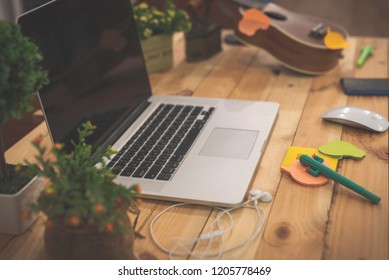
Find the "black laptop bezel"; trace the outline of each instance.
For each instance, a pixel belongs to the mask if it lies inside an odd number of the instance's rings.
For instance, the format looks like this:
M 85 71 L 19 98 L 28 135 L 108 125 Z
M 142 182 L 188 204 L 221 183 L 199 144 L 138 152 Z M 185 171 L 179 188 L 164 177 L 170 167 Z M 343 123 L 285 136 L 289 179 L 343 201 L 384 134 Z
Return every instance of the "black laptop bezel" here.
M 122 117 L 120 122 L 114 127 L 112 127 L 111 131 L 94 143 L 90 143 L 93 149 L 93 155 L 98 147 L 105 149 L 113 144 L 118 139 L 149 105 L 148 98 L 152 95 L 151 88 L 143 55 L 133 16 L 131 3 L 127 0 L 117 0 L 113 1 L 107 0 L 54 0 L 32 10 L 18 17 L 17 22 L 21 27 L 26 36 L 31 37 L 26 31 L 29 27 L 31 22 L 41 15 L 50 12 L 49 19 L 56 16 L 52 14 L 52 10 L 55 10 L 63 12 L 64 7 L 68 7 L 69 3 L 73 2 L 77 4 L 82 3 L 97 5 L 98 1 L 105 4 L 110 3 L 119 3 L 128 9 L 127 15 L 128 19 L 128 31 L 133 39 L 137 39 L 131 41 L 132 47 L 135 54 L 139 60 L 138 62 L 140 66 L 139 71 L 141 71 L 142 79 L 140 79 L 146 91 L 142 95 L 140 101 L 132 110 Z M 70 142 L 69 140 L 59 139 L 53 132 L 52 127 L 59 124 L 53 124 L 50 114 L 47 114 L 45 106 L 45 95 L 50 84 L 42 89 L 38 94 L 52 141 L 53 143 L 58 142 L 66 142 L 68 147 Z M 31 40 L 39 45 L 33 37 Z M 43 53 L 44 59 L 45 57 L 45 53 Z

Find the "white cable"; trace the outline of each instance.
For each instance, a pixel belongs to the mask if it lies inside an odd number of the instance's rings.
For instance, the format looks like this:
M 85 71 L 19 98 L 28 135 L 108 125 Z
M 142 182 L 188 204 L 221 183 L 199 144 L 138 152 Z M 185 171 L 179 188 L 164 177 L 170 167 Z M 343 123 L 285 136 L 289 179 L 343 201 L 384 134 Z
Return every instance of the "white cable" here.
M 218 207 L 213 207 L 211 208 L 219 210 L 215 218 L 208 226 L 211 231 L 203 233 L 198 237 L 194 238 L 177 237 L 173 237 L 172 240 L 174 247 L 169 249 L 160 244 L 155 237 L 153 226 L 156 221 L 163 215 L 174 208 L 191 205 L 195 206 L 199 206 L 199 205 L 187 203 L 180 203 L 172 205 L 165 209 L 156 216 L 153 219 L 150 224 L 150 234 L 153 241 L 159 249 L 168 254 L 170 259 L 174 259 L 174 257 L 193 257 L 197 259 L 203 259 L 210 258 L 219 259 L 223 254 L 246 246 L 256 238 L 262 230 L 265 219 L 265 214 L 263 210 L 258 207 L 258 202 L 254 201 L 254 206 L 247 205 L 253 201 L 249 199 L 239 207 L 226 209 Z M 234 225 L 234 221 L 231 215 L 231 212 L 243 208 L 255 209 L 259 220 L 254 232 L 249 238 L 229 248 L 225 248 L 225 235 L 233 230 Z M 198 252 L 194 252 L 192 251 L 198 242 L 204 242 L 207 241 L 205 250 Z M 216 238 L 220 243 L 217 252 L 209 252 Z M 221 220 L 224 215 L 227 215 L 228 226 L 222 229 Z
M 172 209 L 177 207 L 193 205 L 194 206 L 200 206 L 195 204 L 185 203 L 179 203 L 170 206 L 161 212 L 154 218 L 150 224 L 150 231 L 151 237 L 155 244 L 163 251 L 168 254 L 171 260 L 173 256 L 181 256 L 194 255 L 191 253 L 191 249 L 196 242 L 200 240 L 200 238 L 194 238 L 190 239 L 181 237 L 175 237 L 171 239 L 175 245 L 172 249 L 168 249 L 163 246 L 156 240 L 153 228 L 155 222 L 163 215 Z M 233 220 L 231 215 L 228 212 L 227 215 L 230 225 L 226 230 L 220 230 L 225 233 L 233 229 Z M 212 207 L 221 211 L 225 211 L 224 209 L 217 207 Z M 202 239 L 211 241 L 213 238 L 206 239 L 203 235 Z M 182 249 L 184 252 L 177 252 L 177 249 Z M 215 219 L 209 226 L 213 225 L 217 219 Z M 188 246 L 184 246 L 184 244 L 188 244 Z M 211 245 L 209 242 L 208 247 Z M 210 229 L 213 231 L 215 230 Z M 223 234 L 220 235 L 223 236 Z M 187 247 L 190 246 L 190 248 Z

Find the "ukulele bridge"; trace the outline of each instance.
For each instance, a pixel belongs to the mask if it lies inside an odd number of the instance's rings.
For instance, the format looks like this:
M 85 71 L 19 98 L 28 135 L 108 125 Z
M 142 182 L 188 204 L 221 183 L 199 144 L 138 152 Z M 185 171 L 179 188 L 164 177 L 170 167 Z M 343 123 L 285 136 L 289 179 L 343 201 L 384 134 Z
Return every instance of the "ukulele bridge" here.
M 324 23 L 320 23 L 316 25 L 311 29 L 311 30 L 309 34 L 310 37 L 317 38 L 319 39 L 324 37 L 326 35 L 327 31 L 327 25 L 323 24 Z

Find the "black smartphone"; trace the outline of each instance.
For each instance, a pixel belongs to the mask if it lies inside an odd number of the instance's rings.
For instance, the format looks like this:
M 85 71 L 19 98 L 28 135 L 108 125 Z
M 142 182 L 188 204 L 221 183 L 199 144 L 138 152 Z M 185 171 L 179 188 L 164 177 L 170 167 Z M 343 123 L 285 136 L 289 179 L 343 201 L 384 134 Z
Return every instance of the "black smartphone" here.
M 343 90 L 346 94 L 351 95 L 389 95 L 389 79 L 379 78 L 341 78 L 340 83 Z

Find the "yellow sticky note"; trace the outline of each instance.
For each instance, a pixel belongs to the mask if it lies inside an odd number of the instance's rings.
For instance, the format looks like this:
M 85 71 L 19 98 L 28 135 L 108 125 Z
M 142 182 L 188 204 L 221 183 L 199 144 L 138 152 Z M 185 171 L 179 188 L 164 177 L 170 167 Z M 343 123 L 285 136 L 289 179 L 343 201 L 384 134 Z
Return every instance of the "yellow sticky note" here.
M 314 154 L 315 154 L 322 158 L 329 163 L 331 169 L 335 170 L 337 166 L 338 160 L 338 159 L 328 156 L 319 152 L 319 150 L 315 148 L 299 147 L 295 146 L 291 146 L 288 150 L 286 155 L 281 165 L 281 167 L 289 167 L 292 163 L 294 161 L 298 158 L 298 156 L 302 154 L 306 154 L 310 156 Z
M 328 27 L 326 36 L 324 38 L 324 43 L 328 49 L 343 49 L 350 46 L 352 45 L 345 39 L 343 35 L 337 32 L 334 32 L 329 28 Z
M 285 173 L 290 175 L 292 179 L 302 185 L 309 186 L 321 186 L 327 183 L 330 180 L 322 175 L 316 176 L 311 175 L 306 171 L 306 167 L 301 164 L 297 158 L 302 154 L 306 154 L 310 156 L 315 154 L 323 158 L 324 160 L 323 164 L 330 168 L 334 170 L 336 169 L 338 160 L 325 155 L 320 153 L 317 149 L 313 148 L 299 147 L 292 146 L 288 150 L 286 155 L 281 165 L 281 171 Z

